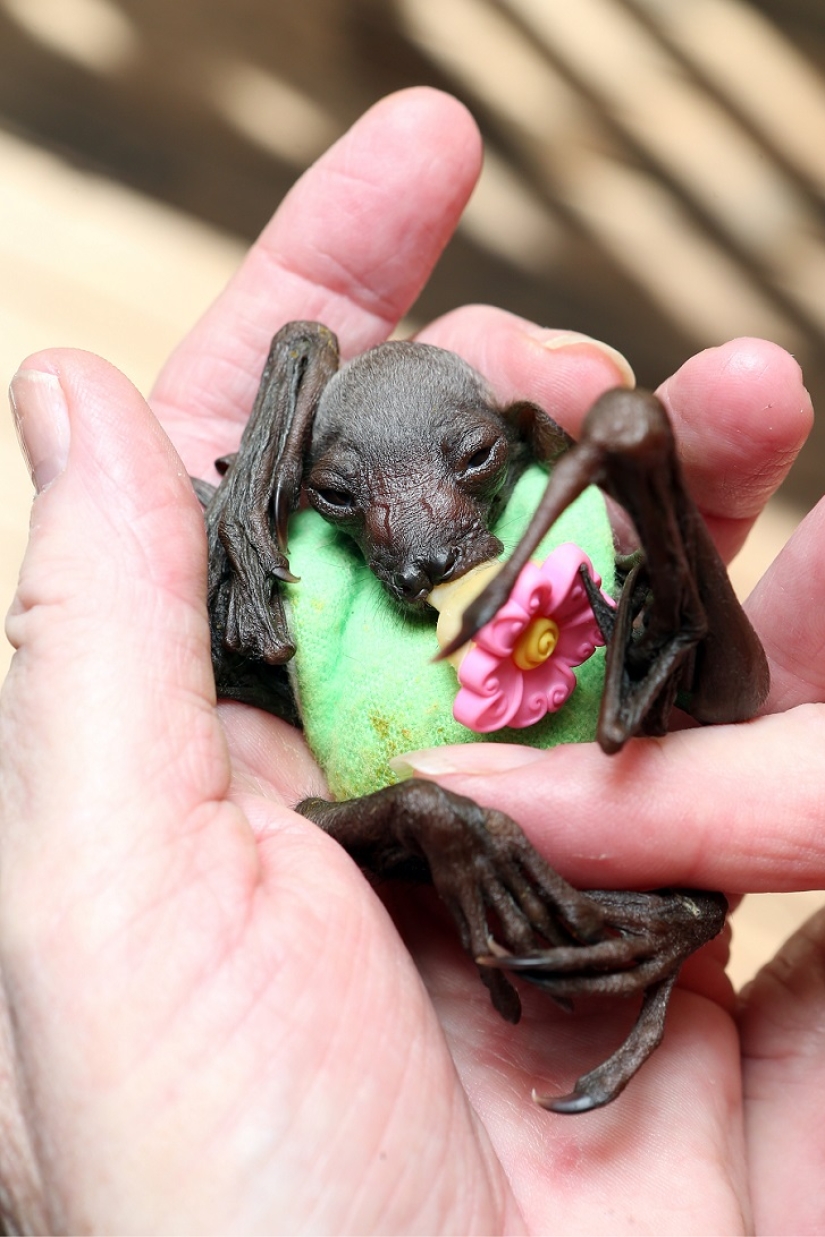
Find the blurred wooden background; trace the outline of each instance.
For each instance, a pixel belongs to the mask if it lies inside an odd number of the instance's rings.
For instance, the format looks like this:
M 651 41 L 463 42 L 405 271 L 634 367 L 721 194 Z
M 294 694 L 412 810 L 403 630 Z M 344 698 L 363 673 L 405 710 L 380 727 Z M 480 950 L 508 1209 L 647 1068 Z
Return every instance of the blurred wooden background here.
M 487 158 L 483 179 L 455 239 L 411 316 L 417 322 L 468 300 L 491 301 L 538 321 L 601 336 L 626 353 L 643 385 L 654 386 L 696 350 L 740 334 L 768 335 L 799 358 L 817 406 L 825 403 L 825 9 L 815 0 L 475 0 L 0 0 L 0 369 L 6 382 L 25 353 L 44 345 L 71 344 L 101 352 L 147 390 L 164 356 L 216 293 L 295 176 L 377 98 L 404 85 L 426 82 L 449 90 L 470 105 L 485 134 Z M 734 570 L 743 595 L 819 495 L 825 431 L 821 426 Z M 737 916 L 734 971 L 742 981 L 823 895 L 751 898 Z M 11 600 L 31 498 L 8 419 L 0 430 L 0 606 Z M 0 677 L 11 651 L 1 649 Z

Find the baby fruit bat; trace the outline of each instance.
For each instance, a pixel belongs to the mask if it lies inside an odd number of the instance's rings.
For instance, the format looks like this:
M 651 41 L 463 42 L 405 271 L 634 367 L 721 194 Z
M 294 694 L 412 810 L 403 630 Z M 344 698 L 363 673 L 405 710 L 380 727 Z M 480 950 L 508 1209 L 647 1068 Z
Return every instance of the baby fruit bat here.
M 753 716 L 768 692 L 767 662 L 681 476 L 671 426 L 654 395 L 620 389 L 602 395 L 588 415 L 578 445 L 542 410 L 525 400 L 498 407 L 482 377 L 452 353 L 414 342 L 386 342 L 339 368 L 337 340 L 317 323 L 292 322 L 275 335 L 239 452 L 216 462 L 223 479 L 217 487 L 195 482 L 205 509 L 209 551 L 208 601 L 217 692 L 301 723 L 285 665 L 294 654 L 278 583 L 293 580 L 287 557 L 288 519 L 303 498 L 357 547 L 396 605 L 421 611 L 433 586 L 462 575 L 502 551 L 494 529 L 519 477 L 533 459 L 552 466 L 548 488 L 528 530 L 502 572 L 466 612 L 456 647 L 478 630 L 504 602 L 519 570 L 563 508 L 592 482 L 625 508 L 638 533 L 642 550 L 621 565 L 622 589 L 614 610 L 583 571 L 584 583 L 607 644 L 606 679 L 597 739 L 611 753 L 635 734 L 664 734 L 674 703 L 701 722 L 733 721 Z M 606 1062 L 578 1080 L 572 1094 L 538 1101 L 557 1112 L 582 1112 L 613 1100 L 660 1041 L 670 992 L 684 958 L 719 933 L 727 907 L 721 894 L 679 890 L 649 892 L 577 891 L 545 862 L 511 818 L 424 780 L 413 779 L 343 803 L 306 799 L 296 809 L 338 840 L 361 866 L 378 876 L 431 880 L 447 906 L 500 1014 L 516 1022 L 521 1004 L 507 972 L 532 980 L 564 1005 L 579 994 L 642 994 L 641 1012 L 626 1042 Z

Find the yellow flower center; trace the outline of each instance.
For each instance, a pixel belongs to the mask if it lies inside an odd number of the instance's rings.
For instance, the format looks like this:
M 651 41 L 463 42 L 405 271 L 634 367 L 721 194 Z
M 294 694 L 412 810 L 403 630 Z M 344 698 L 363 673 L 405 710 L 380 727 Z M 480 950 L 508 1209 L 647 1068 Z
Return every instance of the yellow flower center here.
M 552 619 L 545 617 L 537 617 L 529 623 L 517 641 L 512 654 L 512 660 L 519 669 L 526 671 L 533 669 L 544 663 L 552 654 L 557 644 L 560 635 L 558 626 Z

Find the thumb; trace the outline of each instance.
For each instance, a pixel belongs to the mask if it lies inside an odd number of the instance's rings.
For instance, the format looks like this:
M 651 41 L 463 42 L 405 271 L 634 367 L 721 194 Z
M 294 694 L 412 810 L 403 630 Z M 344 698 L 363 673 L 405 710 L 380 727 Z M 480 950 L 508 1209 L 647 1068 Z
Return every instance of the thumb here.
M 205 603 L 205 546 L 202 515 L 183 467 L 145 402 L 123 375 L 94 356 L 72 351 L 49 351 L 30 358 L 12 380 L 12 406 L 36 488 L 29 542 L 6 631 L 16 651 L 3 696 L 4 794 L 15 799 L 33 846 L 43 845 L 37 830 L 57 829 L 73 808 L 80 809 L 76 821 L 128 820 L 129 787 L 141 788 L 131 825 L 145 829 L 147 796 L 155 799 L 155 825 L 191 809 L 205 794 L 220 794 L 227 762 L 216 722 Z

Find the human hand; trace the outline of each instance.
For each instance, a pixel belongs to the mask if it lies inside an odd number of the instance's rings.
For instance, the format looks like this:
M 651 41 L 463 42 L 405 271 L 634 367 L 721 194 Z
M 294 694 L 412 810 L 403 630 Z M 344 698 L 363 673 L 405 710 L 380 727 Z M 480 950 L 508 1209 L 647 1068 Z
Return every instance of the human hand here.
M 288 806 L 323 785 L 299 737 L 279 721 L 233 705 L 214 706 L 206 620 L 203 523 L 182 468 L 140 397 L 121 376 L 88 355 L 46 352 L 26 363 L 40 375 L 14 384 L 18 413 L 41 486 L 9 633 L 18 648 L 0 715 L 0 959 L 5 1005 L 0 1053 L 0 1162 L 8 1209 L 20 1226 L 51 1231 L 489 1231 L 647 1227 L 651 1231 L 733 1231 L 749 1223 L 738 1052 L 719 944 L 689 964 L 662 1048 L 617 1105 L 579 1120 L 553 1117 L 530 1106 L 531 1085 L 560 1090 L 623 1035 L 612 1013 L 573 1023 L 530 992 L 520 1028 L 499 1021 L 432 897 L 392 893 L 393 911 L 427 984 L 425 989 L 382 904 L 346 856 Z M 291 194 L 229 289 L 173 357 L 156 388 L 155 406 L 191 474 L 207 476 L 212 459 L 235 446 L 273 329 L 291 317 L 318 318 L 336 330 L 348 356 L 382 339 L 412 302 L 456 221 L 478 171 L 478 139 L 466 114 L 446 97 L 418 90 L 381 103 Z M 718 856 L 697 856 L 714 815 L 684 794 L 693 732 L 631 747 L 619 770 L 589 749 L 574 749 L 551 794 L 545 765 L 488 778 L 486 800 L 511 807 L 553 863 L 586 884 L 694 883 L 736 888 L 821 882 L 811 786 L 804 821 L 767 832 L 770 801 L 759 805 L 763 836 L 775 850 L 731 880 L 746 859 L 744 816 Z M 694 489 L 728 557 L 783 472 L 807 430 L 807 407 L 795 364 L 777 349 L 751 342 L 697 357 L 670 382 Z M 464 353 L 505 395 L 528 395 L 555 411 L 573 432 L 592 399 L 622 376 L 600 348 L 475 307 L 432 324 L 425 338 Z M 739 731 L 724 728 L 700 767 L 720 809 L 740 790 L 721 767 Z M 650 764 L 673 760 L 677 791 L 658 771 L 641 809 L 626 817 L 631 752 Z M 611 820 L 596 811 L 576 782 L 583 769 Z M 776 408 L 770 432 L 751 415 L 768 401 Z M 787 1138 L 792 1124 L 778 1093 L 772 1110 Z M 57 474 L 66 424 L 71 443 L 66 470 Z M 810 1043 L 813 1026 L 799 1018 L 799 1041 Z M 770 588 L 760 627 L 770 632 Z M 547 793 L 547 817 L 531 801 Z M 666 841 L 650 843 L 654 821 Z

